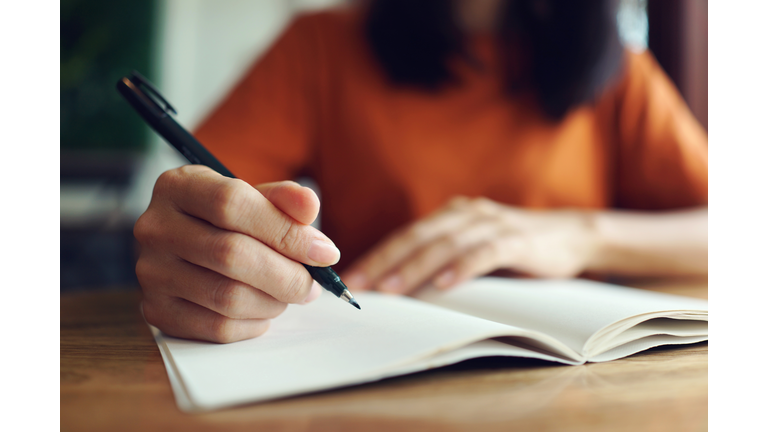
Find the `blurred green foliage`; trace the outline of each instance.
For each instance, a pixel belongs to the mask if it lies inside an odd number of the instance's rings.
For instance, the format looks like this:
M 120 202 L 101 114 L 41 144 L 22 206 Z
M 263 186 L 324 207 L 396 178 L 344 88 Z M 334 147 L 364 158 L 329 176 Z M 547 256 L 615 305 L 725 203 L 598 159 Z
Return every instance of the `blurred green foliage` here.
M 150 62 L 153 43 L 154 20 L 156 13 L 156 1 L 150 0 L 115 1 L 91 0 L 62 0 L 60 23 L 60 128 L 61 150 L 96 150 L 141 151 L 147 147 L 148 129 L 114 88 L 118 79 L 136 69 L 152 80 Z

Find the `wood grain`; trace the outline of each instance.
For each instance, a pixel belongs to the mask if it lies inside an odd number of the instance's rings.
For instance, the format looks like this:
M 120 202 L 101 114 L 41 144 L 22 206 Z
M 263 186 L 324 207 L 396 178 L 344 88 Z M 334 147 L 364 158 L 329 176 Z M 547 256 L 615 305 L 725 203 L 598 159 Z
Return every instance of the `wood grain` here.
M 60 385 L 61 430 L 67 431 L 144 430 L 310 431 L 333 430 L 375 431 L 485 430 L 654 431 L 699 431 L 707 429 L 707 343 L 684 347 L 658 348 L 617 361 L 576 366 L 561 366 L 535 360 L 490 358 L 473 360 L 458 365 L 369 384 L 203 414 L 184 414 L 177 409 L 159 352 L 139 312 L 140 293 L 136 290 L 65 295 L 61 296 Z M 649 280 L 624 283 L 654 290 L 703 298 L 707 297 L 707 280 L 657 281 Z

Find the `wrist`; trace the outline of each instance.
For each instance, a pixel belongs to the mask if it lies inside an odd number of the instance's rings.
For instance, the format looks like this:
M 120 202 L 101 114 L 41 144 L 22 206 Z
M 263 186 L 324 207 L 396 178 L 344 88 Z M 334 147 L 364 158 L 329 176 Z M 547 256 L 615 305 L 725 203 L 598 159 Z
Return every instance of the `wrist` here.
M 707 274 L 707 209 L 695 209 L 693 210 L 663 212 L 600 211 L 593 213 L 591 221 L 596 247 L 587 269 L 589 271 L 629 276 Z
M 610 257 L 612 253 L 612 248 L 609 239 L 606 235 L 605 228 L 607 212 L 603 211 L 585 211 L 583 214 L 583 221 L 590 249 L 584 271 L 591 272 L 605 272 L 610 265 Z

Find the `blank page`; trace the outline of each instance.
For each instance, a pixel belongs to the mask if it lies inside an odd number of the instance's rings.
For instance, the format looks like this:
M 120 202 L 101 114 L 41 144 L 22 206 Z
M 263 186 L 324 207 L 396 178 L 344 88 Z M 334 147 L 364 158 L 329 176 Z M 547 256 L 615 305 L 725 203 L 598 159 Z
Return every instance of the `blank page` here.
M 159 336 L 195 409 L 209 409 L 371 381 L 393 375 L 393 371 L 411 371 L 426 368 L 431 362 L 424 360 L 483 339 L 505 335 L 526 335 L 530 332 L 440 308 L 405 297 L 397 297 L 373 293 L 362 293 L 355 296 L 363 308 L 359 311 L 325 291 L 317 301 L 305 306 L 290 305 L 284 314 L 274 320 L 268 332 L 259 338 L 228 344 L 216 344 Z
M 608 325 L 627 318 L 652 312 L 673 311 L 708 311 L 708 303 L 704 300 L 653 292 L 578 279 L 564 280 L 542 280 L 495 278 L 488 277 L 468 282 L 446 292 L 428 289 L 418 295 L 419 299 L 467 314 L 551 335 L 582 355 L 584 346 L 591 336 Z

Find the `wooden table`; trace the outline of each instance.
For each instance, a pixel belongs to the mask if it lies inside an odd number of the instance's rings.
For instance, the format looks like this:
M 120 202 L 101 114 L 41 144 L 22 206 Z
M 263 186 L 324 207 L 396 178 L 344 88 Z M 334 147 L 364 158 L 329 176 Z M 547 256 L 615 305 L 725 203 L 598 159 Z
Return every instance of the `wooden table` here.
M 387 380 L 381 382 L 204 414 L 185 414 L 177 409 L 159 351 L 138 310 L 140 295 L 137 289 L 61 295 L 60 384 L 61 429 L 65 431 L 167 430 L 288 431 L 342 430 L 359 431 L 489 430 L 648 431 L 698 431 L 707 429 L 708 365 L 706 343 L 674 348 L 658 348 L 617 361 L 579 366 L 561 366 L 535 360 L 500 361 L 496 359 L 480 359 L 450 367 Z M 703 298 L 707 297 L 707 280 L 632 283 L 645 288 Z

